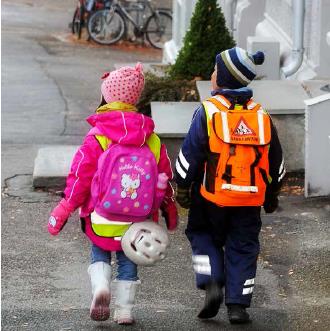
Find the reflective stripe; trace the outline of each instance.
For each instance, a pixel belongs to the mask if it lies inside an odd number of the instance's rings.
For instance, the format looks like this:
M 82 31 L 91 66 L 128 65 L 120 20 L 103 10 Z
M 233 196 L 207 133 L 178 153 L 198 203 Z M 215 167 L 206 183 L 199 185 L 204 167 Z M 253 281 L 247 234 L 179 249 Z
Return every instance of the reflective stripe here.
M 205 168 L 203 179 L 203 185 L 205 188 L 206 184 L 206 170 Z
M 253 285 L 255 281 L 255 279 L 253 278 L 251 279 L 247 279 L 244 284 L 244 286 L 251 285 Z
M 284 158 L 282 158 L 282 160 L 279 170 L 279 174 L 281 174 L 284 168 Z
M 224 98 L 219 95 L 217 95 L 213 97 L 217 100 L 223 105 L 227 108 L 229 109 L 231 105 L 231 104 L 227 102 Z
M 192 255 L 193 267 L 194 271 L 199 274 L 210 275 L 211 275 L 211 267 L 209 257 L 208 255 L 194 255 L 193 257 Z
M 208 101 L 204 101 L 203 104 L 205 111 L 207 119 L 207 124 L 208 136 L 210 136 L 210 121 L 212 118 L 214 113 L 220 112 L 219 111 L 219 110 L 212 102 Z
M 176 160 L 176 169 L 177 171 L 183 179 L 185 179 L 187 174 L 186 173 L 185 171 L 181 166 L 178 160 Z
M 222 125 L 223 132 L 224 138 L 224 142 L 230 143 L 230 138 L 228 122 L 227 113 L 223 111 L 221 111 Z
M 259 135 L 259 141 L 261 145 L 263 145 L 265 144 L 264 127 L 264 115 L 262 110 L 258 110 L 258 119 Z
M 229 184 L 225 183 L 223 184 L 222 184 L 221 188 L 225 190 L 229 190 L 243 192 L 254 192 L 254 193 L 258 192 L 258 187 L 256 186 L 244 186 Z
M 184 156 L 182 152 L 182 150 L 180 150 L 179 155 L 178 157 L 181 163 L 186 170 L 188 170 L 190 165 L 189 164 Z
M 204 104 L 204 107 L 207 112 L 207 116 L 209 120 L 212 119 L 213 114 L 220 111 L 219 110 L 213 103 L 212 103 L 208 101 L 206 101 L 202 104 Z M 206 104 L 206 108 L 205 106 Z
M 247 105 L 247 109 L 251 110 L 257 106 L 257 103 L 253 102 L 255 101 L 250 101 Z
M 286 173 L 286 172 L 285 168 L 281 176 L 279 177 L 278 182 L 280 182 L 283 178 Z
M 242 294 L 244 295 L 251 294 L 253 292 L 253 288 L 255 287 L 250 287 L 248 288 L 243 288 L 243 290 Z
M 125 222 L 111 221 L 99 215 L 95 212 L 94 211 L 91 215 L 91 226 L 96 235 L 103 237 L 112 238 L 116 237 L 118 238 L 123 236 L 132 223 L 130 222 Z
M 279 170 L 279 175 L 278 182 L 280 182 L 283 178 L 286 173 L 286 169 L 284 167 L 284 159 L 283 157 Z

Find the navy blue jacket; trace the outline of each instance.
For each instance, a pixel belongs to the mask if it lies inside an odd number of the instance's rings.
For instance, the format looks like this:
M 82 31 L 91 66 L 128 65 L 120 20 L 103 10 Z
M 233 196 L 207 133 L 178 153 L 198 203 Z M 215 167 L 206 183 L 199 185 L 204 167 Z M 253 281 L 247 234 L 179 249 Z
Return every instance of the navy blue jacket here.
M 205 110 L 202 103 L 194 114 L 190 128 L 185 138 L 176 161 L 175 174 L 176 182 L 179 187 L 188 188 L 194 182 L 201 183 L 204 173 L 204 166 L 209 150 L 209 140 L 207 128 L 207 123 Z M 266 193 L 266 199 L 272 195 L 277 195 L 280 189 L 285 172 L 282 150 L 275 126 L 271 120 L 271 137 L 269 153 L 269 173 L 273 181 L 268 185 Z M 243 88 L 235 90 L 220 90 L 212 92 L 212 95 L 220 94 L 227 98 L 233 104 L 240 104 L 244 105 L 252 98 L 252 90 L 248 88 Z

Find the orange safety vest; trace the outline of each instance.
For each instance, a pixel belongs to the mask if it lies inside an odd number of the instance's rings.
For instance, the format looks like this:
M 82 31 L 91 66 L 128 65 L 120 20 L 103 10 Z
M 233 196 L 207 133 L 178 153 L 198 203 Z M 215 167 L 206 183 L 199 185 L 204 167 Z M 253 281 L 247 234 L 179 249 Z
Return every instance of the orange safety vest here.
M 230 109 L 231 105 L 229 101 L 222 96 L 217 96 L 207 99 L 203 104 L 206 112 L 209 140 L 210 153 L 205 165 L 204 178 L 201 190 L 201 195 L 208 200 L 220 206 L 261 206 L 264 201 L 267 184 L 270 183 L 268 154 L 271 137 L 271 128 L 270 117 L 259 105 L 250 100 L 245 110 L 242 105 L 235 105 L 234 109 Z

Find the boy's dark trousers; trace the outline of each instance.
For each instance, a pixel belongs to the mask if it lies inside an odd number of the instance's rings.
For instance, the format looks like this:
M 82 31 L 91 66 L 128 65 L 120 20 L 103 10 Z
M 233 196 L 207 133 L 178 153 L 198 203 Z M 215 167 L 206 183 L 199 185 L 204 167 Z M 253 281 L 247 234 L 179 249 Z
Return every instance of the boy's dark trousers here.
M 193 264 L 196 275 L 197 288 L 205 289 L 205 285 L 212 279 L 222 284 L 225 288 L 225 304 L 241 304 L 247 307 L 250 306 L 256 273 L 257 261 L 259 250 L 259 241 L 258 237 L 261 228 L 260 207 L 219 207 L 203 198 L 199 192 L 200 184 L 194 183 L 192 187 L 192 201 L 189 213 L 186 234 L 191 244 L 193 257 Z

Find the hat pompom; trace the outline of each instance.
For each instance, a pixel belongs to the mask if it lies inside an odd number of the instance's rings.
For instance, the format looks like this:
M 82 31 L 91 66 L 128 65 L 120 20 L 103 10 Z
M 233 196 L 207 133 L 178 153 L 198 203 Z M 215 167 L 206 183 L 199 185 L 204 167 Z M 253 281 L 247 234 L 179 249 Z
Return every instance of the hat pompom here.
M 263 64 L 264 60 L 265 60 L 265 56 L 263 52 L 261 51 L 256 52 L 254 55 L 252 55 L 255 65 L 259 65 Z
M 140 62 L 138 62 L 135 67 L 135 70 L 139 72 L 140 73 L 142 73 L 143 69 L 142 63 Z

